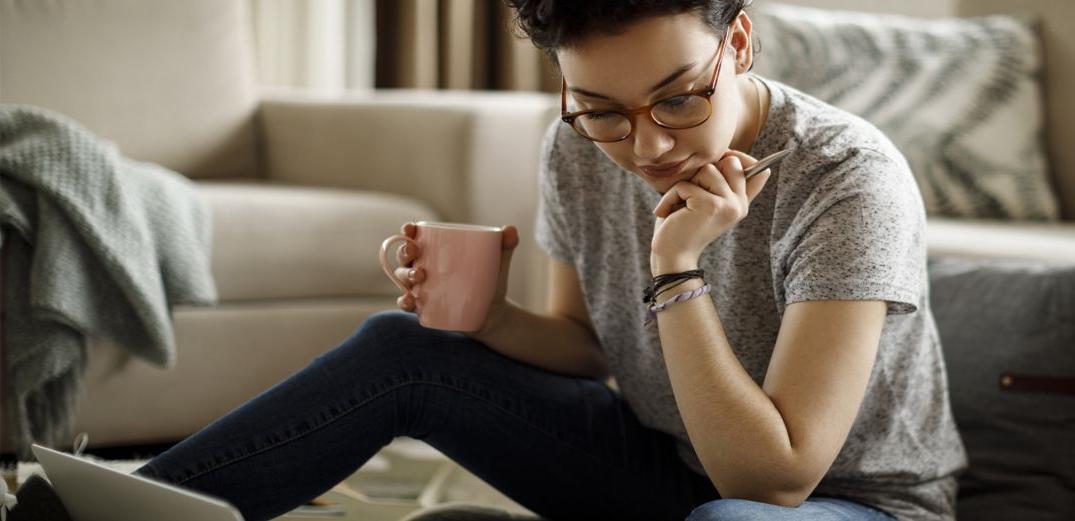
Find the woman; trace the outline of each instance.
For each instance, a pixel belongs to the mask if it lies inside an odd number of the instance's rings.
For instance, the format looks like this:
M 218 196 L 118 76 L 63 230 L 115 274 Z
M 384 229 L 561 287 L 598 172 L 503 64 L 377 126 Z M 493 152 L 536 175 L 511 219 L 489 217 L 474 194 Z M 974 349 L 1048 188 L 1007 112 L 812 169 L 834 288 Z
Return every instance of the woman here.
M 406 312 L 373 315 L 350 338 L 294 375 L 149 462 L 138 473 L 219 496 L 236 505 L 248 520 L 269 519 L 313 498 L 349 475 L 397 435 L 426 441 L 518 502 L 549 519 L 735 520 L 740 519 L 952 519 L 957 476 L 966 460 L 949 408 L 943 361 L 927 296 L 923 205 L 907 164 L 889 141 L 869 124 L 779 83 L 751 75 L 753 26 L 741 0 L 512 0 L 519 27 L 558 64 L 564 80 L 564 119 L 550 128 L 543 153 L 538 241 L 552 258 L 550 310 L 530 312 L 505 299 L 507 272 L 518 237 L 515 227 L 506 227 L 500 284 L 493 309 L 480 332 L 463 334 L 424 329 Z M 792 153 L 780 166 L 747 180 L 743 171 L 759 158 L 786 148 Z M 426 274 L 402 268 L 399 275 L 420 282 Z M 403 311 L 414 310 L 410 292 L 398 299 Z M 407 266 L 421 253 L 403 250 L 400 259 Z M 614 375 L 618 391 L 601 381 Z

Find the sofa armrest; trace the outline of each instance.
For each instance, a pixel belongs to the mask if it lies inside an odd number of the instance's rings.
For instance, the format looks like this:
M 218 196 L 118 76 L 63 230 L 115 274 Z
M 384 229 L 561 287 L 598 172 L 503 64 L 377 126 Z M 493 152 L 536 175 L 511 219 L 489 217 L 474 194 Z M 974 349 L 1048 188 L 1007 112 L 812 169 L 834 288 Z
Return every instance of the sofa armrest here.
M 1046 222 L 948 219 L 944 218 L 930 218 L 927 222 L 927 237 L 929 256 L 934 257 L 957 257 L 981 259 L 1013 259 L 1036 260 L 1053 263 L 1069 264 L 1075 261 L 1075 222 Z
M 554 114 L 555 101 L 550 95 L 525 93 L 414 91 L 380 91 L 333 94 L 291 89 L 264 90 L 261 105 L 261 119 L 267 176 L 272 180 L 296 184 L 377 191 L 409 196 L 428 202 L 446 220 L 472 220 L 479 209 L 476 198 L 485 195 L 507 195 L 536 182 L 537 158 L 541 138 Z M 483 183 L 495 183 L 512 191 L 489 191 Z
M 333 94 L 291 89 L 264 90 L 260 110 L 265 172 L 273 182 L 391 193 L 415 198 L 429 205 L 443 220 L 493 225 L 517 225 L 522 242 L 513 259 L 509 296 L 534 310 L 544 305 L 545 266 L 532 235 L 538 200 L 537 177 L 539 148 L 546 129 L 558 113 L 557 99 L 548 94 L 457 91 L 380 91 Z

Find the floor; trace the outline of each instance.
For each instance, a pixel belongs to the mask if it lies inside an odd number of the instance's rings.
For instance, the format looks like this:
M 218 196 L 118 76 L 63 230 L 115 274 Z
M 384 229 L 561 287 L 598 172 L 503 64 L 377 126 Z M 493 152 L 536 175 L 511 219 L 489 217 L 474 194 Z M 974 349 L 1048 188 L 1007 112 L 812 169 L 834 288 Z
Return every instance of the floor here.
M 306 505 L 292 513 L 277 519 L 284 520 L 308 519 L 312 517 L 349 521 L 397 521 L 418 510 L 450 502 L 474 504 L 497 507 L 508 511 L 526 513 L 525 509 L 422 442 L 406 438 L 399 438 L 384 449 L 351 476 L 317 499 L 316 505 Z M 141 466 L 145 460 L 169 448 L 172 444 L 160 444 L 131 447 L 88 449 L 85 454 L 123 472 L 131 472 Z M 18 482 L 23 482 L 31 473 L 41 473 L 39 465 L 22 463 L 18 467 Z

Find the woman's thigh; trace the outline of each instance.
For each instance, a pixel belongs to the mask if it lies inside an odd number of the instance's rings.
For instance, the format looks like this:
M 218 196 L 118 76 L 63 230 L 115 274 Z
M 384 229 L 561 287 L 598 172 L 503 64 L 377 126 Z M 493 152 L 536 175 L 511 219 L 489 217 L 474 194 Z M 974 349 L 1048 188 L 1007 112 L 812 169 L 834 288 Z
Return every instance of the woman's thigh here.
M 706 503 L 694 510 L 686 521 L 827 521 L 890 521 L 896 519 L 883 512 L 853 501 L 827 497 L 814 496 L 809 498 L 798 507 L 792 508 L 741 499 L 721 499 Z

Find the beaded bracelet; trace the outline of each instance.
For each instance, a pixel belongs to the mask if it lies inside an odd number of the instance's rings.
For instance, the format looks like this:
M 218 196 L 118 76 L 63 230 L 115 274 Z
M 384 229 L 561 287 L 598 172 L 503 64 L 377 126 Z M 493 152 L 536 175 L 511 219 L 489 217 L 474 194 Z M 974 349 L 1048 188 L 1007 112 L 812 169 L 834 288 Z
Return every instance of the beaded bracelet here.
M 687 301 L 710 292 L 711 287 L 708 283 L 697 289 L 677 294 L 669 300 L 661 304 L 657 304 L 647 307 L 647 313 L 644 321 L 644 325 L 648 325 L 655 320 L 657 313 L 663 311 L 669 306 L 674 303 Z

